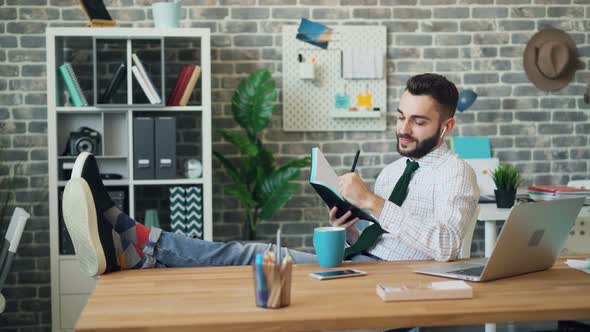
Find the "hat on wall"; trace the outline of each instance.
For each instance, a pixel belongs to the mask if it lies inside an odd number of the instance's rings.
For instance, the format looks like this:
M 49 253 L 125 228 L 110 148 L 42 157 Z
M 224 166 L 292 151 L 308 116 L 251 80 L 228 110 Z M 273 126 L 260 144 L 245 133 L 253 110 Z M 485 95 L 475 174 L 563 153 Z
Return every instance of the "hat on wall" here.
M 530 81 L 538 88 L 544 91 L 553 91 L 558 90 L 566 86 L 572 79 L 575 73 L 576 67 L 576 44 L 568 34 L 561 30 L 553 28 L 547 28 L 538 32 L 532 36 L 527 45 L 524 52 L 524 69 Z

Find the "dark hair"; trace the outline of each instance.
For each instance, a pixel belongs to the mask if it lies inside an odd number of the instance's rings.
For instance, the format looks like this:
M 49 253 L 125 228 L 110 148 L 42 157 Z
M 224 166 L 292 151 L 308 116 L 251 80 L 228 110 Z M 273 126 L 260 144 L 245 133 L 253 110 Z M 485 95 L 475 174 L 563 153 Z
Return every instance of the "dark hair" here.
M 436 100 L 441 107 L 438 111 L 444 116 L 451 118 L 454 116 L 458 100 L 458 91 L 455 85 L 445 77 L 441 75 L 430 73 L 423 73 L 425 74 L 416 75 L 407 80 L 406 86 L 406 90 L 415 95 L 427 95 Z

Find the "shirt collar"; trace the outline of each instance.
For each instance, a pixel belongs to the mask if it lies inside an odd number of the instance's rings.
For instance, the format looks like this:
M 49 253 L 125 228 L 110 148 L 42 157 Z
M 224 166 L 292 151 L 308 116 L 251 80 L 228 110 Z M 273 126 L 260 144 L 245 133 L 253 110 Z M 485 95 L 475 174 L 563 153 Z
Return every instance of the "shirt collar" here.
M 419 163 L 420 167 L 429 167 L 434 166 L 443 160 L 450 152 L 445 142 L 443 144 L 427 154 L 421 158 L 414 161 Z M 408 159 L 410 158 L 405 158 Z

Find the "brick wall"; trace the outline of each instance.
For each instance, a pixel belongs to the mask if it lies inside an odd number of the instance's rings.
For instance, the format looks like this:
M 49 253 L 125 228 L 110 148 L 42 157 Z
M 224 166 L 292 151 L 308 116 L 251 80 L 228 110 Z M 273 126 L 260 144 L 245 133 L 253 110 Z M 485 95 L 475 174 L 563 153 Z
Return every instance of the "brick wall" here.
M 466 113 L 457 115 L 458 126 L 454 134 L 491 136 L 494 156 L 517 165 L 523 171 L 527 184 L 565 183 L 569 180 L 587 178 L 590 149 L 586 147 L 590 130 L 586 105 L 582 101 L 585 83 L 590 77 L 588 70 L 590 0 L 183 0 L 185 24 L 195 27 L 209 27 L 212 32 L 212 72 L 213 127 L 234 127 L 229 104 L 231 95 L 239 80 L 254 69 L 268 67 L 281 85 L 281 25 L 296 23 L 301 16 L 323 21 L 331 25 L 350 24 L 380 24 L 388 27 L 388 110 L 394 109 L 408 76 L 426 71 L 441 72 L 461 87 L 475 89 L 479 95 L 477 103 Z M 47 189 L 46 103 L 44 30 L 46 26 L 83 26 L 85 20 L 76 0 L 0 0 L 0 188 L 4 188 L 9 176 L 17 182 L 16 203 L 32 213 L 4 293 L 8 300 L 7 313 L 0 315 L 0 330 L 47 330 L 50 326 L 49 252 Z M 307 154 L 310 147 L 318 144 L 343 171 L 351 164 L 354 150 L 362 149 L 359 169 L 364 179 L 372 183 L 382 167 L 400 157 L 395 152 L 393 116 L 389 115 L 387 132 L 378 133 L 283 133 L 280 108 L 265 135 L 265 142 L 277 152 L 280 160 Z M 541 92 L 529 83 L 523 71 L 521 58 L 526 41 L 536 30 L 547 26 L 553 26 L 566 30 L 578 44 L 579 70 L 573 82 L 565 89 L 552 93 Z M 283 224 L 287 246 L 310 250 L 312 228 L 326 221 L 326 209 L 308 186 L 303 185 L 300 193 L 270 221 L 259 225 L 259 235 L 269 240 L 279 224 Z M 227 177 L 216 170 L 214 182 L 214 233 L 217 241 L 240 238 L 242 219 L 237 202 L 223 193 Z M 113 17 L 123 26 L 148 26 L 152 25 L 149 0 L 105 0 Z M 483 252 L 482 228 L 477 228 L 473 250 L 478 254 Z M 232 154 L 236 152 L 216 136 L 214 140 L 214 149 Z M 301 184 L 309 173 L 303 172 Z

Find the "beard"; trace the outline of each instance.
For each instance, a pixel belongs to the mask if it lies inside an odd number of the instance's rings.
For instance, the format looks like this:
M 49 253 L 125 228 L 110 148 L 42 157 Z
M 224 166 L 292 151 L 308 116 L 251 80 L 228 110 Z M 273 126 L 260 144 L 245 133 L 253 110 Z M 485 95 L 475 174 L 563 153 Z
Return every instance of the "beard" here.
M 397 150 L 400 155 L 411 158 L 417 159 L 421 158 L 433 150 L 438 144 L 440 136 L 441 131 L 441 127 L 439 126 L 435 134 L 432 136 L 420 141 L 415 138 L 408 135 L 404 135 L 396 134 L 398 140 L 397 145 Z M 409 139 L 416 142 L 416 147 L 412 150 L 403 152 L 400 148 L 401 144 L 399 140 L 401 138 Z

